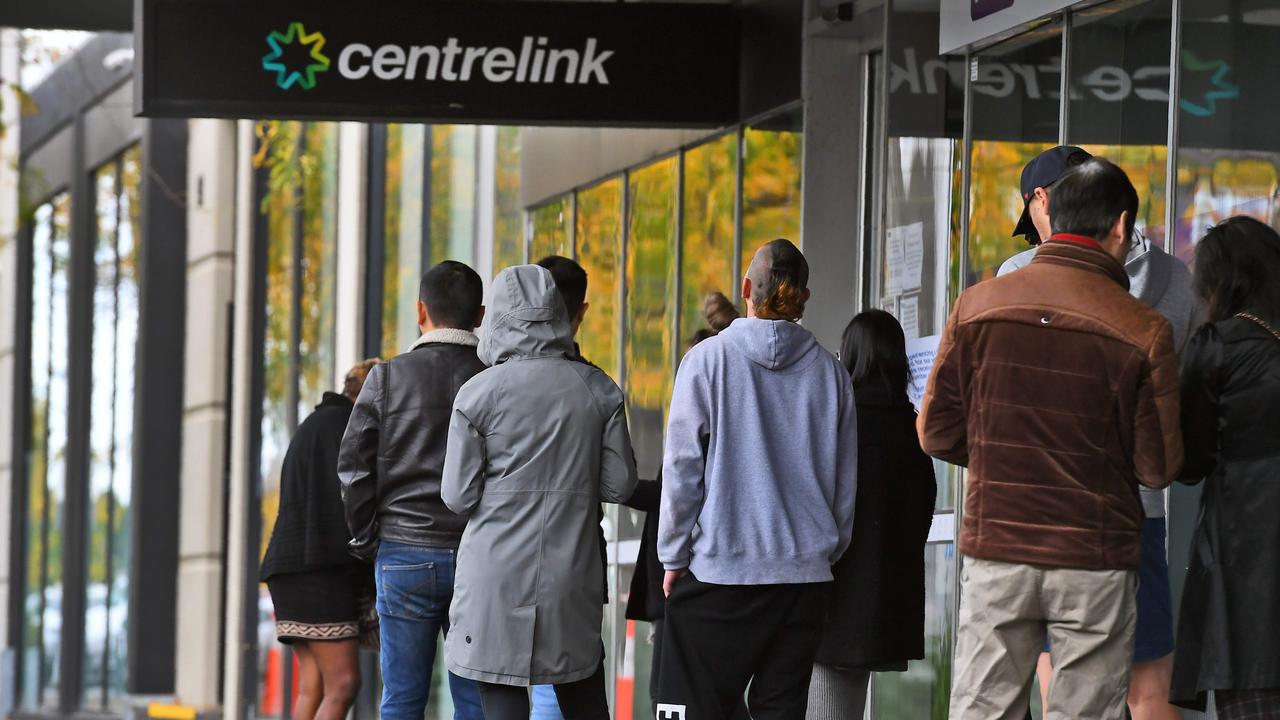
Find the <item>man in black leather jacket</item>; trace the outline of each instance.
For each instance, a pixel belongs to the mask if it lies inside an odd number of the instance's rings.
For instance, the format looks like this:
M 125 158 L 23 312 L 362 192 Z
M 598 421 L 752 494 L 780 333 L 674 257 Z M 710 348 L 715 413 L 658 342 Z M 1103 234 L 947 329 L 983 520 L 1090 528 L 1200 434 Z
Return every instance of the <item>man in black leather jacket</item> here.
M 446 261 L 430 269 L 422 278 L 417 309 L 421 336 L 411 349 L 378 366 L 369 375 L 352 412 L 340 449 L 338 471 L 353 555 L 375 564 L 384 690 L 381 707 L 382 720 L 421 720 L 426 709 L 439 633 L 447 631 L 457 549 L 467 521 L 449 510 L 441 499 L 441 479 L 453 401 L 461 386 L 486 367 L 475 353 L 478 340 L 473 332 L 484 315 L 482 278 L 461 262 Z M 476 720 L 483 718 L 475 683 L 450 675 L 450 686 L 457 718 Z

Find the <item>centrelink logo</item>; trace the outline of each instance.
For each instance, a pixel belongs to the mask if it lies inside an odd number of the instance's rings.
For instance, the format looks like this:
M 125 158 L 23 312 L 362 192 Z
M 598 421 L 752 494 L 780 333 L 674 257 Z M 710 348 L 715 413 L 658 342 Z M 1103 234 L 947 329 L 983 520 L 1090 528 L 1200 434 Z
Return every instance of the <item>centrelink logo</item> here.
M 325 37 L 319 32 L 307 34 L 301 22 L 294 22 L 289 24 L 284 34 L 273 30 L 267 37 L 267 43 L 271 50 L 262 60 L 262 69 L 276 73 L 276 85 L 285 91 L 297 84 L 304 90 L 312 90 L 316 84 L 316 74 L 328 71 L 330 66 L 330 59 L 321 52 L 325 43 Z M 304 48 L 309 47 L 308 61 L 302 70 L 291 70 L 282 62 L 284 47 L 296 43 Z
M 338 54 L 337 72 L 345 80 L 383 80 L 467 82 L 477 79 L 492 83 L 579 84 L 609 85 L 606 63 L 615 53 L 611 50 L 600 50 L 596 37 L 587 38 L 581 49 L 549 47 L 549 38 L 540 36 L 523 36 L 520 48 L 471 46 L 462 45 L 456 37 L 451 37 L 442 45 L 408 45 L 386 44 L 375 47 L 357 42 L 346 44 Z M 263 59 L 262 68 L 276 74 L 276 84 L 282 91 L 297 86 L 307 91 L 315 87 L 317 74 L 330 70 L 330 58 L 321 52 L 326 38 L 319 32 L 307 33 L 301 22 L 291 22 L 284 32 L 273 31 L 266 38 L 271 51 Z M 309 50 L 305 67 L 291 70 L 283 60 L 284 48 L 295 43 Z

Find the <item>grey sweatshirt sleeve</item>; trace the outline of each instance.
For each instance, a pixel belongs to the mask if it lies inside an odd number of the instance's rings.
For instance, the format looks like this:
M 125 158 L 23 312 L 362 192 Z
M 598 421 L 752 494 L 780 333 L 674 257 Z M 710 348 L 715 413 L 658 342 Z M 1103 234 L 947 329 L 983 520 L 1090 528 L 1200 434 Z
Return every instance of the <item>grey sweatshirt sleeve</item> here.
M 845 382 L 841 397 L 837 457 L 837 475 L 836 479 L 834 513 L 839 533 L 839 542 L 831 557 L 832 565 L 841 558 L 850 544 L 853 528 L 857 485 L 858 449 L 856 403 L 851 383 Z M 842 366 L 839 372 L 845 372 Z
M 458 515 L 469 516 L 478 505 L 483 491 L 486 454 L 484 438 L 465 412 L 461 402 L 463 398 L 460 394 L 455 403 L 450 422 L 441 485 L 441 497 L 448 508 Z
M 668 571 L 688 568 L 691 558 L 692 534 L 701 512 L 705 497 L 704 471 L 706 466 L 707 440 L 709 435 L 710 399 L 702 369 L 694 360 L 695 354 L 686 357 L 677 375 L 670 411 L 665 442 L 662 495 L 659 512 L 658 559 Z

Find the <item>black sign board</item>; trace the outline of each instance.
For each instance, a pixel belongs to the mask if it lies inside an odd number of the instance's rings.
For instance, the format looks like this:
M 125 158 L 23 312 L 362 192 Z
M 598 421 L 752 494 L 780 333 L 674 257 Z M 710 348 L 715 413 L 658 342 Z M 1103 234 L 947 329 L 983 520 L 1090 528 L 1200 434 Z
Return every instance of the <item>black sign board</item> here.
M 146 116 L 227 117 L 428 121 L 477 123 L 678 126 L 720 126 L 737 121 L 739 93 L 737 17 L 731 4 L 378 0 L 373 2 L 325 0 L 143 0 L 135 20 L 141 71 L 135 110 Z

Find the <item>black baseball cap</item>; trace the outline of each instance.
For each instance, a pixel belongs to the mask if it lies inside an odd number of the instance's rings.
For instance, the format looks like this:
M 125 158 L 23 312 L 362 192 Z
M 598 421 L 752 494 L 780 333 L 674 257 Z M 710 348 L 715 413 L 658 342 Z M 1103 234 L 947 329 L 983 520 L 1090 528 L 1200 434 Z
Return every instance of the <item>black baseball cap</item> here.
M 1012 236 L 1026 236 L 1031 244 L 1038 244 L 1040 239 L 1029 215 L 1029 204 L 1036 188 L 1046 188 L 1058 181 L 1067 170 L 1081 164 L 1092 157 L 1090 153 L 1076 146 L 1064 146 L 1060 145 L 1044 151 L 1031 160 L 1024 168 L 1021 175 L 1020 190 L 1024 205 L 1021 215 L 1013 231 Z

